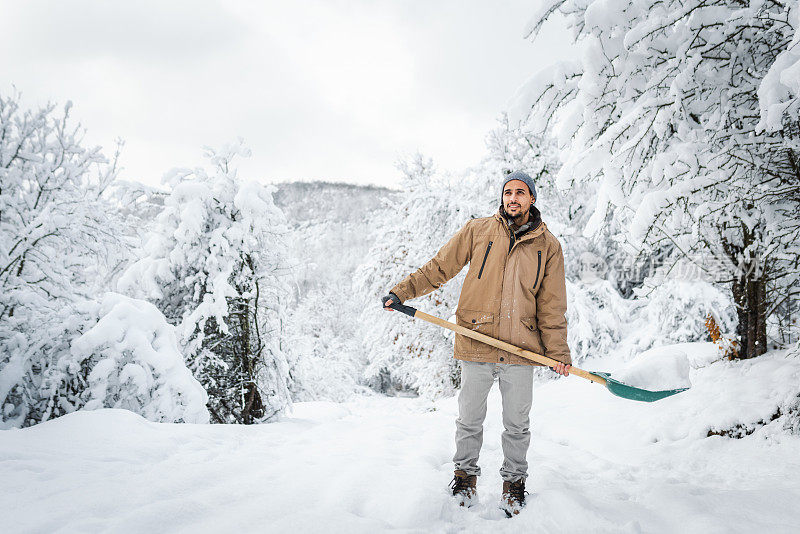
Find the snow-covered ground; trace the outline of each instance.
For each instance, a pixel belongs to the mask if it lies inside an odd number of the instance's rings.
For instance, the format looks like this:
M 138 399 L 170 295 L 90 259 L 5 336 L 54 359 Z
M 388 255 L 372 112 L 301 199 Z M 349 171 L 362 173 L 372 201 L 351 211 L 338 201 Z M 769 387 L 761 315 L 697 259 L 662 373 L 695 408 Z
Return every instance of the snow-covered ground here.
M 500 397 L 496 387 L 492 390 L 481 459 L 483 474 L 478 483 L 480 504 L 466 510 L 453 505 L 445 489 L 452 476 L 454 420 L 457 411 L 454 397 L 433 403 L 419 398 L 362 397 L 346 403 L 302 402 L 281 422 L 256 426 L 156 424 L 124 410 L 82 411 L 26 429 L 0 431 L 0 508 L 3 532 L 375 532 L 393 530 L 412 532 L 772 532 L 797 532 L 800 516 L 800 436 L 784 431 L 800 385 L 800 358 L 777 351 L 749 362 L 707 362 L 708 344 L 681 344 L 691 363 L 691 390 L 649 405 L 623 400 L 586 381 L 572 376 L 535 387 L 528 505 L 518 518 L 508 519 L 497 507 L 500 494 Z M 731 429 L 738 424 L 751 433 L 742 439 L 707 434 Z M 779 405 L 784 412 L 770 422 Z

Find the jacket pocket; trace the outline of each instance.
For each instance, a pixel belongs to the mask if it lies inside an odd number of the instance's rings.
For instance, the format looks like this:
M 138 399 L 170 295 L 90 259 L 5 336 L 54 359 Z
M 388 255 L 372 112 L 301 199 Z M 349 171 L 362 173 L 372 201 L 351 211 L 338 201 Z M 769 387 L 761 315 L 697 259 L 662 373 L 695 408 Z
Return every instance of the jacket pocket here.
M 532 316 L 533 317 L 524 317 L 520 319 L 522 325 L 519 343 L 521 347 L 543 355 L 543 347 L 541 339 L 541 334 L 538 328 L 538 323 L 536 317 Z
M 477 332 L 490 336 L 494 336 L 494 314 L 489 312 L 469 310 L 463 310 L 457 309 L 456 314 L 457 324 Z M 456 348 L 457 352 L 479 353 L 488 353 L 492 351 L 494 347 L 472 339 L 462 335 L 456 335 Z
M 487 246 L 479 272 L 478 277 L 476 278 L 480 279 L 482 275 L 486 261 L 493 243 L 493 241 L 489 241 L 488 246 Z
M 533 286 L 534 291 L 536 289 L 538 284 L 542 261 L 542 251 L 540 250 L 538 251 L 537 252 L 537 265 L 535 278 Z

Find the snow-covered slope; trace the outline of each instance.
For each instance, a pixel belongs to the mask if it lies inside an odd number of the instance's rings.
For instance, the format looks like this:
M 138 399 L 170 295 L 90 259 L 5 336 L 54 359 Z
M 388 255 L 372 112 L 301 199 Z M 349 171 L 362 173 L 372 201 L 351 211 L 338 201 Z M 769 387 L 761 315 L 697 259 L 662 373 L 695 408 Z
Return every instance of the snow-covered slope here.
M 649 405 L 616 398 L 599 386 L 571 376 L 535 387 L 528 506 L 519 517 L 509 520 L 497 507 L 502 483 L 498 471 L 501 462 L 499 393 L 492 389 L 478 485 L 480 503 L 469 510 L 454 506 L 445 490 L 452 475 L 453 431 L 457 409 L 454 397 L 433 403 L 419 398 L 364 397 L 344 404 L 313 402 L 296 404 L 291 415 L 278 423 L 248 427 L 233 425 L 156 424 L 124 410 L 81 411 L 34 427 L 0 431 L 0 500 L 5 532 L 376 532 L 394 530 L 409 532 L 760 532 L 796 532 L 800 519 L 800 439 L 783 427 L 797 422 L 800 358 L 777 351 L 748 362 L 707 362 L 708 344 L 681 344 L 691 363 L 692 390 Z M 746 436 L 740 440 L 714 434 L 738 427 Z

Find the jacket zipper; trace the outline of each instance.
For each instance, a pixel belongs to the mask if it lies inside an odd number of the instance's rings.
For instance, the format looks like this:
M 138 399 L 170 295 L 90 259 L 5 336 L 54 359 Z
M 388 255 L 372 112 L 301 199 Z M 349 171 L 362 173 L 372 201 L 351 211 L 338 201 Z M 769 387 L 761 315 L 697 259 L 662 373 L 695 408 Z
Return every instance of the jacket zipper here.
M 537 251 L 537 268 L 535 280 L 534 284 L 533 289 L 535 289 L 538 283 L 541 265 L 541 250 Z
M 492 242 L 491 240 L 488 244 L 483 260 L 479 273 L 478 278 L 479 279 L 481 278 L 484 267 L 490 250 L 492 246 Z

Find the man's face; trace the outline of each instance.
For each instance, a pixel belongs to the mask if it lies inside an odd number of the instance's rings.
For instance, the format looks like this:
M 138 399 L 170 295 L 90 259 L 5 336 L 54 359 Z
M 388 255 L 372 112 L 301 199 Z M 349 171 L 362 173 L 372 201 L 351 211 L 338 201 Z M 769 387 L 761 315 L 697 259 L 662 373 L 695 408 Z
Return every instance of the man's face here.
M 517 218 L 525 215 L 529 211 L 530 207 L 535 201 L 531 195 L 527 185 L 522 180 L 512 180 L 504 185 L 502 199 L 503 207 L 508 215 L 513 218 Z

